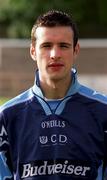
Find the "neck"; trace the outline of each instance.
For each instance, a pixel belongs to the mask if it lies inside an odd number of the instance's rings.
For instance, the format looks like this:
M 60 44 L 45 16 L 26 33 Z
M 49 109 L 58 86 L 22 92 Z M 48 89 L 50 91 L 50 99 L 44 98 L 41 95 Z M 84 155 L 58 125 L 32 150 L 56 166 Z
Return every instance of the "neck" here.
M 59 99 L 64 98 L 71 84 L 71 78 L 67 80 L 66 78 L 64 82 L 64 79 L 59 81 L 55 81 L 47 80 L 45 82 L 41 80 L 40 79 L 40 84 L 42 91 L 44 95 L 47 99 Z

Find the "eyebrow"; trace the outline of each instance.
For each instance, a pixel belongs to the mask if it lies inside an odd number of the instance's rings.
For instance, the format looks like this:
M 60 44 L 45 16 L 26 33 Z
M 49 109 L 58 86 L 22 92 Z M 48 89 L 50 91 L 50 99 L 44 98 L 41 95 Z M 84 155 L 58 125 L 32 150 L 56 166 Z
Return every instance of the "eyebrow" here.
M 65 42 L 61 42 L 58 44 L 62 45 L 66 45 L 70 47 L 72 46 L 72 43 Z
M 59 42 L 56 44 L 61 45 L 66 45 L 70 47 L 72 47 L 72 43 L 64 42 Z M 42 44 L 39 46 L 48 45 L 52 45 L 54 43 L 50 42 L 47 41 L 47 42 L 40 43 Z

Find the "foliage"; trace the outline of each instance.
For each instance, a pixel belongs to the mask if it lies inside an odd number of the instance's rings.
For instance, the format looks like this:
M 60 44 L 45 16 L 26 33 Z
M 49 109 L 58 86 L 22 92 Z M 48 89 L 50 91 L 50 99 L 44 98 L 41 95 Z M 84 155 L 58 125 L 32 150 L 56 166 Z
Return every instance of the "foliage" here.
M 0 97 L 0 106 L 9 100 L 9 98 L 4 97 Z
M 107 14 L 106 12 L 107 2 L 106 0 L 100 1 L 102 0 L 71 0 L 73 1 L 67 0 L 52 0 L 54 1 L 46 0 L 29 0 L 31 1 L 25 0 L 3 0 L 5 1 L 0 0 L 0 36 L 3 37 L 12 37 L 25 38 L 29 38 L 31 29 L 34 22 L 37 17 L 37 16 L 46 11 L 52 9 L 62 10 L 69 13 L 72 13 L 77 22 L 78 26 L 80 30 L 80 37 L 102 37 L 107 35 Z

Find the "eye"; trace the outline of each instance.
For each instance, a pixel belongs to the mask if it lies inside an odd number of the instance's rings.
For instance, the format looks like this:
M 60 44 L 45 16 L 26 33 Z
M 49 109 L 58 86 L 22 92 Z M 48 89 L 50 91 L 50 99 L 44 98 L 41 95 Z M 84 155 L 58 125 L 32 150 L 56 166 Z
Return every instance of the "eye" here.
M 62 48 L 67 49 L 71 47 L 71 45 L 67 43 L 61 43 L 60 46 Z
M 43 43 L 41 46 L 41 48 L 51 48 L 51 43 Z

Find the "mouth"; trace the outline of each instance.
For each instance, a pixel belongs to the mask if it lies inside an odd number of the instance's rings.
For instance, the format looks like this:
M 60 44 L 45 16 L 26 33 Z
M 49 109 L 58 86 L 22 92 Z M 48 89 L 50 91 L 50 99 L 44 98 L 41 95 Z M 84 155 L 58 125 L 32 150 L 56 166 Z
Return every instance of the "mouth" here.
M 51 70 L 57 71 L 61 69 L 61 68 L 65 66 L 61 63 L 52 63 L 48 65 L 48 68 L 53 69 Z
M 61 67 L 65 66 L 61 63 L 52 63 L 47 66 L 49 67 Z

